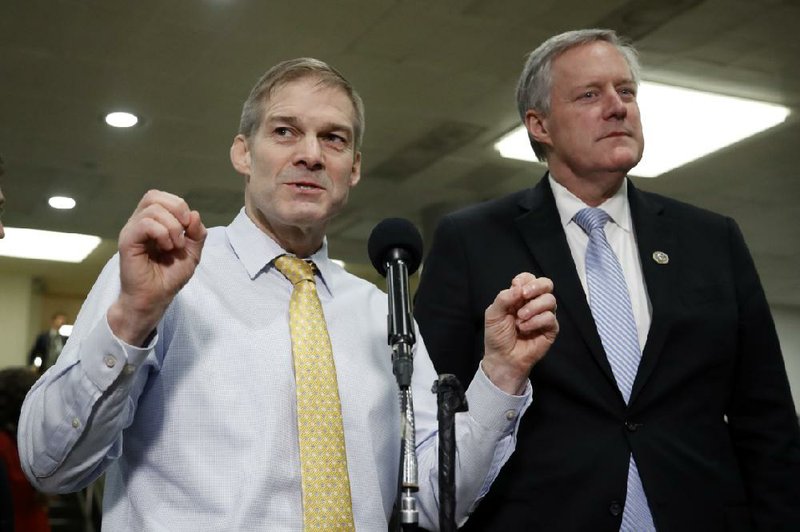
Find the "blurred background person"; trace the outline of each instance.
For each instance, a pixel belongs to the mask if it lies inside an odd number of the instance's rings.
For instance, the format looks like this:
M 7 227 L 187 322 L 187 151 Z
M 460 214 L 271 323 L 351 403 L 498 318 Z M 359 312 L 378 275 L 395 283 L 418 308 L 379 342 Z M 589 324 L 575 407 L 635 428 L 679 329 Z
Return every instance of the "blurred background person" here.
M 45 495 L 37 491 L 30 485 L 21 468 L 17 445 L 17 428 L 22 404 L 27 393 L 38 377 L 29 367 L 10 367 L 0 371 L 0 462 L 4 466 L 10 490 L 13 513 L 13 527 L 10 527 L 12 520 L 6 512 L 0 519 L 0 531 L 13 530 L 20 532 L 47 532 L 51 530 L 48 517 L 47 499 Z M 7 497 L 0 501 L 0 509 L 7 510 Z M 6 495 L 0 491 L 0 495 Z
M 38 374 L 41 374 L 54 364 L 62 350 L 67 338 L 60 333 L 60 329 L 66 322 L 66 315 L 61 312 L 56 312 L 51 318 L 51 323 L 49 329 L 40 333 L 36 338 L 33 345 L 28 358 L 29 365 L 34 366 Z
M 0 460 L 0 532 L 7 532 L 13 530 L 12 509 L 12 504 L 10 482 L 4 462 Z M 2 222 L 2 216 L 5 204 L 5 198 L 0 187 L 0 239 L 4 238 L 4 230 Z M 2 157 L 0 155 L 0 177 L 4 172 L 4 166 Z
M 0 532 L 13 532 L 13 504 L 10 483 L 4 462 L 0 461 Z

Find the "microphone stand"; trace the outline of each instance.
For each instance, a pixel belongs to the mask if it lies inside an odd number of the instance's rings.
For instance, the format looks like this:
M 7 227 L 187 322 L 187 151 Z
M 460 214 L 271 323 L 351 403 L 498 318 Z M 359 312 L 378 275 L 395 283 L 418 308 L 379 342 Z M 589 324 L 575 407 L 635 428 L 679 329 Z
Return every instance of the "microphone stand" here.
M 389 300 L 388 329 L 388 340 L 392 352 L 393 372 L 398 383 L 401 415 L 401 461 L 397 509 L 400 513 L 396 524 L 402 531 L 413 531 L 418 529 L 419 517 L 415 492 L 419 490 L 415 437 L 415 424 L 411 385 L 411 379 L 413 371 L 413 355 L 412 350 L 415 340 L 409 293 L 408 279 L 407 254 L 403 249 L 394 249 L 387 259 L 386 266 L 387 291 Z
M 442 374 L 434 383 L 432 391 L 437 394 L 437 410 L 439 446 L 439 496 L 440 500 L 439 515 L 440 532 L 456 532 L 455 511 L 456 504 L 455 489 L 455 453 L 456 449 L 455 420 L 455 413 L 467 411 L 468 407 L 466 397 L 462 386 L 458 379 L 453 374 Z

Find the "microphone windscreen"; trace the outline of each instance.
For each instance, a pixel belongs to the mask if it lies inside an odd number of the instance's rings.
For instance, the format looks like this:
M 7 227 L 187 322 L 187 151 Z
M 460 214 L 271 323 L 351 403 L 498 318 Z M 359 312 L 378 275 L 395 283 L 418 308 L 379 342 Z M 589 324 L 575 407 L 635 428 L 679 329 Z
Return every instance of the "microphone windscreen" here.
M 422 261 L 423 247 L 422 237 L 417 229 L 410 221 L 400 218 L 387 218 L 378 223 L 371 232 L 368 242 L 368 254 L 373 265 L 381 275 L 386 276 L 386 263 L 392 256 L 394 250 L 405 250 L 405 258 L 409 275 L 415 273 Z

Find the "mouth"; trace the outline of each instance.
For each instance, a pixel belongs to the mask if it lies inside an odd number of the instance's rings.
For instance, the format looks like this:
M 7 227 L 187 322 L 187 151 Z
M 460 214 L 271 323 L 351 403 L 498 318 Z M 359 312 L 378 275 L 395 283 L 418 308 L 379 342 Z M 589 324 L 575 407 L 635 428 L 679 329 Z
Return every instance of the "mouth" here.
M 604 136 L 603 138 L 609 138 L 624 137 L 629 136 L 631 135 L 627 132 L 623 131 L 614 131 Z
M 324 188 L 313 182 L 307 181 L 295 181 L 293 182 L 285 183 L 288 185 L 299 190 L 307 191 L 316 190 L 321 190 Z

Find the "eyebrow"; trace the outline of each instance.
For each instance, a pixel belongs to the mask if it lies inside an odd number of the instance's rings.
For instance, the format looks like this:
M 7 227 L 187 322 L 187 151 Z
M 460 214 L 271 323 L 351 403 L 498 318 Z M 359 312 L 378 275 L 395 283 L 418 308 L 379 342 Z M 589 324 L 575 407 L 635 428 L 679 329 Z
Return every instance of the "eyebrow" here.
M 290 125 L 295 126 L 299 125 L 299 121 L 296 117 L 292 116 L 284 115 L 276 116 L 267 117 L 265 121 L 268 124 L 280 122 L 283 123 L 287 123 Z
M 606 84 L 606 81 L 595 80 L 591 80 L 576 86 L 579 88 L 588 88 L 601 86 Z M 632 78 L 620 78 L 618 79 L 612 80 L 613 85 L 617 86 L 618 85 L 632 84 L 636 84 L 636 81 Z

